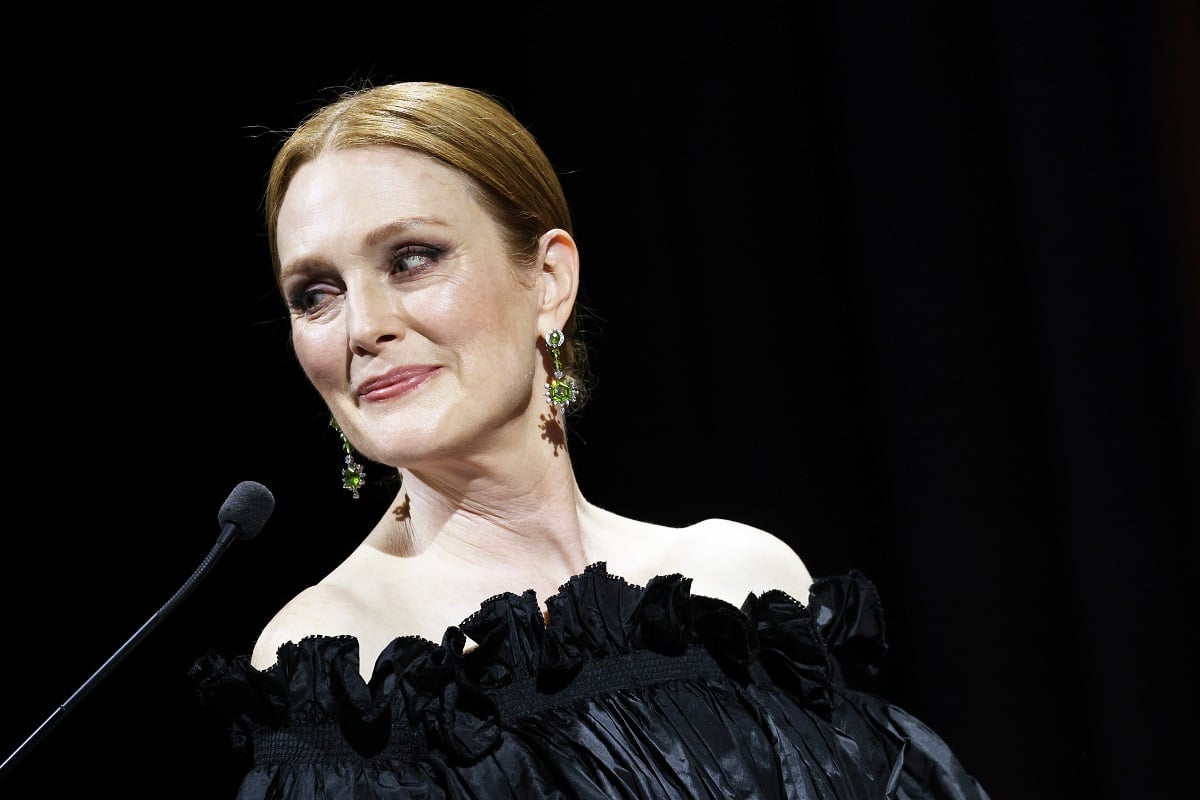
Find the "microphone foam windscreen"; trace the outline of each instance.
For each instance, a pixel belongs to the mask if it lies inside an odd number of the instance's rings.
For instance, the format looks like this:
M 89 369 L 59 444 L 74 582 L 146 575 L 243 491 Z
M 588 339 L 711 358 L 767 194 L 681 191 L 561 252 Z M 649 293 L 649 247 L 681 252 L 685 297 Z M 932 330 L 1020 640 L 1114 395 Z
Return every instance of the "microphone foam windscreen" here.
M 234 488 L 222 506 L 218 514 L 218 520 L 222 527 L 229 523 L 236 524 L 241 530 L 243 539 L 253 537 L 260 531 L 273 511 L 275 502 L 273 495 L 263 484 L 253 481 L 243 481 Z

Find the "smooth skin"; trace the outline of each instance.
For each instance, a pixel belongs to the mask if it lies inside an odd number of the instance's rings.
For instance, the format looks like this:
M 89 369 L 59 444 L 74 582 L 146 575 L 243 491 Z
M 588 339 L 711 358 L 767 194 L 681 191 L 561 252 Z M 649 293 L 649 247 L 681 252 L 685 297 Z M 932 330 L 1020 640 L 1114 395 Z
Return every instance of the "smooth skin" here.
M 812 577 L 787 543 L 765 531 L 730 520 L 710 519 L 679 529 L 626 518 L 591 504 L 582 494 L 544 394 L 549 372 L 543 334 L 565 324 L 578 292 L 581 255 L 571 235 L 559 228 L 543 233 L 535 269 L 512 263 L 496 226 L 465 176 L 430 157 L 396 146 L 327 151 L 298 169 L 281 206 L 277 231 L 281 287 L 289 303 L 294 347 L 299 363 L 356 450 L 373 461 L 399 468 L 404 483 L 395 505 L 408 514 L 386 513 L 357 548 L 333 572 L 289 602 L 261 632 L 251 660 L 261 670 L 274 664 L 279 645 L 315 634 L 355 636 L 360 644 L 360 672 L 368 678 L 379 653 L 398 636 L 417 635 L 439 643 L 447 627 L 459 624 L 495 594 L 533 589 L 542 602 L 590 564 L 605 560 L 609 572 L 641 586 L 656 575 L 680 573 L 693 579 L 692 591 L 741 605 L 748 593 L 778 588 L 805 602 Z

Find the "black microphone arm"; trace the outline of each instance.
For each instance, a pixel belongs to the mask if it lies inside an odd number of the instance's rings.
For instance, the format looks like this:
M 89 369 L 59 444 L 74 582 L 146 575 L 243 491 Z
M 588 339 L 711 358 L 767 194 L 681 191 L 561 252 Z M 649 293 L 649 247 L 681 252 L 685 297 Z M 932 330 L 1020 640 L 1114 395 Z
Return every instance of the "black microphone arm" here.
M 217 542 L 191 576 L 161 608 L 153 615 L 120 647 L 65 701 L 0 765 L 0 776 L 13 767 L 24 753 L 54 728 L 74 705 L 87 694 L 191 592 L 232 542 L 238 539 L 248 539 L 258 534 L 274 509 L 274 497 L 266 487 L 254 481 L 243 481 L 234 488 L 217 514 L 221 529 Z

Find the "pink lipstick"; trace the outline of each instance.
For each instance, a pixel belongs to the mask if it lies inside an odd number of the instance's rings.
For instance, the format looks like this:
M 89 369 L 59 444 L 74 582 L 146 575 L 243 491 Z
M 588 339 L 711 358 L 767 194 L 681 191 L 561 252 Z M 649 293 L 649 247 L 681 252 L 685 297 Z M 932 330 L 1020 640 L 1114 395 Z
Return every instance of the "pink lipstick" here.
M 357 393 L 360 398 L 368 402 L 380 402 L 403 395 L 430 379 L 441 368 L 434 366 L 407 366 L 391 370 L 379 376 L 371 378 L 361 383 L 357 388 Z

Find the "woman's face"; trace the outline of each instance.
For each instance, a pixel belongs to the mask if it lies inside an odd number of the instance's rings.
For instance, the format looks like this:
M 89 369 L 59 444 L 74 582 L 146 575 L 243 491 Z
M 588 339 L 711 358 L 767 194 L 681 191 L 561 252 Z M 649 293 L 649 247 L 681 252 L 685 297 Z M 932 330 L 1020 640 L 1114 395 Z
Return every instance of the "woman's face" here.
M 289 306 L 294 349 L 305 374 L 326 402 L 354 447 L 373 461 L 406 468 L 488 454 L 490 445 L 524 441 L 546 404 L 537 405 L 543 382 L 537 345 L 538 305 L 535 279 L 524 282 L 507 257 L 497 226 L 474 198 L 467 179 L 454 170 L 418 153 L 393 146 L 327 152 L 298 169 L 281 204 L 277 230 L 281 287 Z

